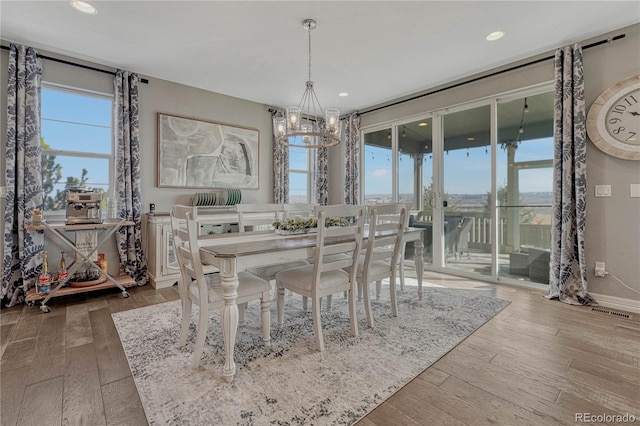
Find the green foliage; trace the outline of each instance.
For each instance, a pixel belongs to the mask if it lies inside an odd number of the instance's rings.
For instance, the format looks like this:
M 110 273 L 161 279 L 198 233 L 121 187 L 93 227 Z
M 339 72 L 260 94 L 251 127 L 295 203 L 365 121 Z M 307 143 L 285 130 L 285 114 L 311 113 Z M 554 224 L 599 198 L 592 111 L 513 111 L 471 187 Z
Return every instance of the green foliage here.
M 88 180 L 88 170 L 83 168 L 81 178 L 76 177 L 67 176 L 65 184 L 64 190 L 55 189 L 56 185 L 60 184 L 62 179 L 62 166 L 56 162 L 56 155 L 43 155 L 42 160 L 43 186 L 44 204 L 44 211 L 62 210 L 66 208 L 66 192 L 69 187 L 84 186 Z M 50 147 L 41 136 L 41 147 L 48 150 Z M 102 188 L 95 188 L 94 191 L 102 192 Z
M 291 231 L 313 228 L 317 227 L 317 219 L 314 217 L 304 218 L 300 217 L 296 217 L 291 219 L 285 219 L 277 220 L 272 223 L 272 226 L 276 229 Z M 325 226 L 330 227 L 335 226 L 344 227 L 349 225 L 349 222 L 345 219 L 341 217 L 327 217 L 325 220 Z

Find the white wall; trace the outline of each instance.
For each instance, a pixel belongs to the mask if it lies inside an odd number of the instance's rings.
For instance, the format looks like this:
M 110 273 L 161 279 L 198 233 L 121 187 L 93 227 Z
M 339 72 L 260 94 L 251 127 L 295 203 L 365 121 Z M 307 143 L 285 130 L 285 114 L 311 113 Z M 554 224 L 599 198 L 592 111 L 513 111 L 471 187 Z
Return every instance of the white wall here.
M 629 187 L 630 183 L 640 183 L 640 162 L 618 159 L 605 154 L 588 141 L 587 152 L 587 174 L 588 188 L 587 205 L 586 248 L 588 289 L 592 294 L 601 295 L 609 301 L 620 298 L 623 303 L 640 300 L 638 293 L 640 289 L 640 198 L 630 198 Z M 469 101 L 554 80 L 552 59 L 435 94 L 363 115 L 360 123 L 363 128 Z M 588 108 L 604 90 L 628 76 L 640 73 L 640 25 L 635 25 L 582 42 L 582 46 L 622 33 L 626 34 L 626 38 L 611 43 L 584 50 L 586 104 Z M 607 269 L 635 291 L 627 289 L 610 275 L 604 278 L 594 277 L 594 261 L 605 261 Z M 595 184 L 610 184 L 612 188 L 612 198 L 594 198 L 594 188 Z M 341 190 L 344 183 L 335 178 L 330 184 L 331 192 Z

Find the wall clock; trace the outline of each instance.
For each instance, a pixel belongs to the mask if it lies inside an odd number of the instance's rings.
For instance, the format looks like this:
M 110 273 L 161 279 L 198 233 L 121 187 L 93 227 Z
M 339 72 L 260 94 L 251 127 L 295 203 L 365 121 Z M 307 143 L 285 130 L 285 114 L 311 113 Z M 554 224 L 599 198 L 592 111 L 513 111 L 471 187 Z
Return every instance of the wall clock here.
M 640 75 L 635 75 L 621 81 L 604 91 L 595 101 L 588 112 L 587 121 L 587 130 L 589 138 L 601 151 L 618 158 L 630 160 L 640 160 Z

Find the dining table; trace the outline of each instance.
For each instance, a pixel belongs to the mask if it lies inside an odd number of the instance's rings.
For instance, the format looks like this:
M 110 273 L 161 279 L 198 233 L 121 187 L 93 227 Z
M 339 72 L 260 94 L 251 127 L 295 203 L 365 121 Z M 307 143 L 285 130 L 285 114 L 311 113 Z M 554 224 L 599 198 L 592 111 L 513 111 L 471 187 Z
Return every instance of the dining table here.
M 220 270 L 221 282 L 224 304 L 222 315 L 222 326 L 223 330 L 225 358 L 223 370 L 223 376 L 227 382 L 232 382 L 236 372 L 236 366 L 234 360 L 234 348 L 239 318 L 237 304 L 238 273 L 250 268 L 313 258 L 317 241 L 316 233 L 310 233 L 294 235 L 282 235 L 270 230 L 248 232 L 237 234 L 227 234 L 211 236 L 205 235 L 199 237 L 200 256 L 203 263 L 214 265 Z M 416 269 L 418 285 L 418 298 L 422 299 L 423 251 L 423 243 L 422 234 L 424 229 L 408 227 L 404 230 L 403 243 L 414 242 L 415 252 L 414 258 Z M 366 247 L 367 230 L 365 229 L 362 247 Z M 324 244 L 332 244 L 329 240 Z

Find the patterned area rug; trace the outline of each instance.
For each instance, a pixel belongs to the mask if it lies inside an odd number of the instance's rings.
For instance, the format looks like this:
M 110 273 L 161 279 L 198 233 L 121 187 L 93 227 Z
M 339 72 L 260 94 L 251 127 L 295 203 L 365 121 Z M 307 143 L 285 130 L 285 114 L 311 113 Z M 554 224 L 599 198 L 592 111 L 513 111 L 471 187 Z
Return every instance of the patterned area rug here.
M 387 287 L 383 287 L 381 300 L 373 302 L 375 329 L 368 329 L 362 303 L 358 303 L 359 337 L 353 338 L 349 332 L 348 306 L 342 294 L 334 296 L 331 311 L 323 307 L 322 320 L 326 350 L 322 353 L 316 352 L 311 315 L 301 310 L 301 296 L 291 294 L 286 297 L 284 328 L 278 332 L 276 324 L 276 301 L 272 300 L 272 347 L 266 348 L 262 345 L 258 302 L 248 304 L 245 325 L 239 327 L 235 349 L 237 373 L 233 383 L 227 383 L 222 376 L 223 352 L 219 315 L 211 315 L 209 332 L 201 366 L 195 370 L 189 366 L 195 335 L 197 307 L 191 321 L 192 332 L 186 346 L 177 347 L 181 307 L 178 301 L 112 314 L 150 425 L 348 425 L 357 421 L 503 309 L 509 302 L 480 295 L 475 291 L 427 287 L 422 301 L 417 301 L 417 289 L 407 285 L 407 291 L 398 293 L 399 317 L 391 317 Z

